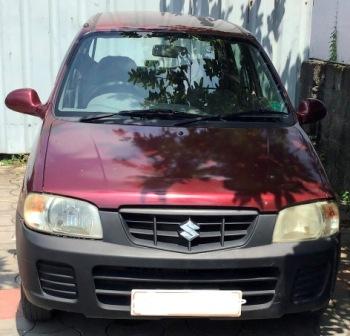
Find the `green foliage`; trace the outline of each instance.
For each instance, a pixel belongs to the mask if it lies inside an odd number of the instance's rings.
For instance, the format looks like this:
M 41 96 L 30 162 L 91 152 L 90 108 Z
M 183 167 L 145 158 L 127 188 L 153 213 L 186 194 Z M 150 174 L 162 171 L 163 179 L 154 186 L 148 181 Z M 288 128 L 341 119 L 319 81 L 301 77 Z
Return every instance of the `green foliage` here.
M 330 54 L 329 61 L 336 62 L 337 62 L 338 58 L 337 41 L 338 37 L 337 26 L 335 26 L 333 32 L 331 33 L 330 40 L 329 52 Z
M 345 205 L 346 206 L 350 206 L 350 191 L 346 191 L 342 193 L 341 196 L 341 204 Z
M 190 69 L 190 65 L 185 64 L 172 68 L 162 68 L 155 65 L 143 69 L 139 68 L 130 72 L 130 77 L 129 81 L 144 88 L 149 90 L 149 94 L 145 101 L 145 106 L 150 106 L 160 104 L 176 104 L 190 106 L 194 106 L 205 112 L 219 109 L 224 110 L 237 104 L 236 97 L 231 93 L 235 90 L 229 86 L 226 90 L 219 90 L 223 80 L 225 71 L 224 67 L 224 63 L 217 60 L 205 60 L 204 68 L 208 77 L 212 79 L 215 75 L 221 78 L 215 91 L 203 85 L 203 78 L 196 82 L 191 83 L 189 77 Z
M 157 106 L 164 104 L 188 106 L 199 110 L 204 114 L 210 114 L 214 111 L 219 115 L 232 114 L 232 111 L 252 110 L 256 108 L 268 108 L 270 103 L 267 99 L 251 93 L 251 88 L 242 85 L 242 74 L 233 74 L 232 67 L 230 60 L 222 56 L 214 59 L 207 58 L 203 59 L 202 67 L 203 73 L 202 77 L 196 81 L 192 79 L 191 70 L 191 61 L 186 59 L 186 54 L 181 60 L 181 64 L 174 67 L 161 67 L 158 62 L 147 61 L 147 67 L 132 69 L 129 73 L 129 82 L 144 89 L 148 90 L 148 95 L 144 101 L 145 108 Z M 211 43 L 214 49 L 223 53 L 225 47 L 220 40 L 213 40 Z M 240 61 L 247 69 L 249 65 L 243 63 L 249 58 L 246 55 L 247 51 L 245 49 L 241 51 L 245 54 Z M 213 83 L 205 84 L 203 76 L 207 77 Z M 214 78 L 218 78 L 215 83 Z
M 10 154 L 12 155 L 5 154 L 1 154 L 0 157 L 0 166 L 6 166 L 21 165 L 25 165 L 27 162 L 29 155 L 30 154 Z

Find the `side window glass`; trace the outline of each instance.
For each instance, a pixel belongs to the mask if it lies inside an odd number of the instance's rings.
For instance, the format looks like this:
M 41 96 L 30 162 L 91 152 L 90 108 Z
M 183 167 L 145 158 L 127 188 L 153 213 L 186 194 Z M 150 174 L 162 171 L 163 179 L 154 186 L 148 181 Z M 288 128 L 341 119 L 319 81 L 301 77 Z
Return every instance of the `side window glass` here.
M 252 108 L 252 100 L 256 95 L 256 88 L 253 81 L 253 75 L 251 65 L 251 61 L 248 56 L 247 51 L 245 47 L 242 43 L 231 44 L 234 62 L 233 67 L 233 71 L 237 80 L 239 84 L 238 89 L 238 95 L 240 103 L 240 109 L 244 110 Z
M 79 108 L 80 103 L 79 100 L 79 94 L 82 89 L 82 84 L 84 83 L 84 79 L 90 74 L 94 67 L 95 63 L 90 56 L 92 52 L 92 45 L 91 40 L 86 40 L 84 45 L 82 47 L 78 52 L 71 66 L 71 69 L 69 73 L 68 78 L 64 86 L 62 99 L 60 100 L 59 107 L 62 108 L 68 107 L 71 108 Z
M 287 112 L 287 108 L 282 98 L 276 83 L 267 65 L 259 51 L 251 46 L 250 51 L 255 61 L 254 63 L 255 71 L 258 82 L 260 100 L 266 108 L 276 111 Z

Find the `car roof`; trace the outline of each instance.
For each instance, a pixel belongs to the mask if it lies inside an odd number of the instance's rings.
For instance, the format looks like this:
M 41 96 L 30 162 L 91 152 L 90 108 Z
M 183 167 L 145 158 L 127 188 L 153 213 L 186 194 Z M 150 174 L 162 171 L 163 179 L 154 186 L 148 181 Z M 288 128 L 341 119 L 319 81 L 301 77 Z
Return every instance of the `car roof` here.
M 190 33 L 203 33 L 215 35 L 233 35 L 243 37 L 252 37 L 249 32 L 238 26 L 229 22 L 219 19 L 218 20 L 208 17 L 200 17 L 189 15 L 181 15 L 164 12 L 133 11 L 131 12 L 120 11 L 118 12 L 109 12 L 99 13 L 89 19 L 83 28 L 83 33 L 101 31 L 109 31 L 113 30 L 120 31 L 128 31 L 132 30 L 147 31 L 172 31 Z

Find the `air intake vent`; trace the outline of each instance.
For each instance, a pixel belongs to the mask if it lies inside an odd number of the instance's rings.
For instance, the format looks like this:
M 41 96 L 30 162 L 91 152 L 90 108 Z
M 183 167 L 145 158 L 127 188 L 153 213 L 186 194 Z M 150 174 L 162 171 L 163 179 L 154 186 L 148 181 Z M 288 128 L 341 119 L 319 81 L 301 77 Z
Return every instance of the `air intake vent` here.
M 273 267 L 234 269 L 181 269 L 147 268 L 119 267 L 105 266 L 98 266 L 93 269 L 93 277 L 97 299 L 104 304 L 116 306 L 120 309 L 128 310 L 130 305 L 130 297 L 132 289 L 204 289 L 227 290 L 243 290 L 243 297 L 247 302 L 244 307 L 268 303 L 272 301 L 274 296 L 279 275 L 279 270 Z
M 77 288 L 75 276 L 73 268 L 69 266 L 64 264 L 43 262 L 42 261 L 37 264 L 39 278 L 42 290 L 46 293 L 53 296 L 73 300 L 77 298 Z
M 119 210 L 130 239 L 136 244 L 151 247 L 182 252 L 199 252 L 238 246 L 244 244 L 257 218 L 258 213 L 254 211 L 236 210 L 164 209 L 143 209 L 130 208 Z
M 304 303 L 315 299 L 322 294 L 325 288 L 327 280 L 329 279 L 330 273 L 330 269 L 329 265 L 323 264 L 325 265 L 312 266 L 298 270 L 295 280 L 293 291 L 292 299 L 295 304 Z

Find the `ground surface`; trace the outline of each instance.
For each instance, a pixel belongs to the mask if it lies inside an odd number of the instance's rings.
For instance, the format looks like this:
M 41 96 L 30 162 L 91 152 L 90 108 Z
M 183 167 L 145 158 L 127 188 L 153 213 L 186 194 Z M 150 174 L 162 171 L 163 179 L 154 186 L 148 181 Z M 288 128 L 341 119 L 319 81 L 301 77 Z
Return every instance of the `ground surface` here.
M 27 335 L 51 335 L 55 336 L 70 335 L 111 335 L 120 336 L 129 335 L 138 336 L 157 335 L 177 336 L 205 336 L 209 335 L 222 336 L 302 336 L 325 335 L 350 336 L 350 229 L 346 228 L 343 229 L 342 257 L 335 298 L 322 318 L 318 320 L 297 316 L 290 316 L 277 320 L 236 322 L 196 320 L 173 320 L 137 323 L 121 321 L 88 319 L 77 314 L 59 313 L 52 322 L 32 324 L 23 318 L 19 304 L 19 292 L 18 287 L 19 281 L 16 261 L 14 227 L 14 213 L 24 170 L 23 167 L 0 167 L 0 336 Z

